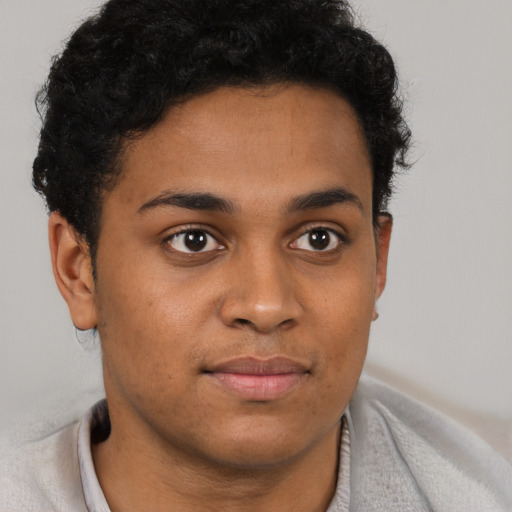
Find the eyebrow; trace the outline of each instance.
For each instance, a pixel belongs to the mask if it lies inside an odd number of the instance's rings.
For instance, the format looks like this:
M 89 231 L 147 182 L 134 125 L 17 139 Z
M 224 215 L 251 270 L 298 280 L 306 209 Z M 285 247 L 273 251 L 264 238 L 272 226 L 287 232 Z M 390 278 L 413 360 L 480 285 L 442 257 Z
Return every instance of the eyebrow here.
M 142 213 L 153 208 L 164 206 L 171 206 L 193 210 L 214 211 L 223 213 L 232 214 L 238 210 L 234 203 L 228 200 L 209 193 L 192 192 L 190 193 L 181 193 L 163 192 L 163 193 L 145 203 L 139 208 L 138 212 Z
M 240 210 L 235 203 L 231 201 L 209 193 L 191 192 L 190 193 L 182 192 L 175 193 L 167 191 L 162 193 L 154 198 L 145 203 L 139 208 L 138 212 L 143 213 L 151 209 L 165 206 L 169 206 L 194 210 L 222 212 L 220 213 L 233 214 Z M 363 212 L 365 211 L 362 203 L 358 196 L 344 188 L 339 187 L 321 191 L 317 191 L 298 196 L 292 199 L 285 209 L 290 213 L 295 213 L 308 210 L 326 208 L 338 204 L 351 204 L 355 206 Z
M 293 199 L 288 206 L 288 212 L 293 213 L 314 209 L 326 208 L 338 204 L 349 204 L 355 206 L 364 213 L 364 208 L 362 203 L 358 196 L 342 187 L 340 187 L 304 194 Z

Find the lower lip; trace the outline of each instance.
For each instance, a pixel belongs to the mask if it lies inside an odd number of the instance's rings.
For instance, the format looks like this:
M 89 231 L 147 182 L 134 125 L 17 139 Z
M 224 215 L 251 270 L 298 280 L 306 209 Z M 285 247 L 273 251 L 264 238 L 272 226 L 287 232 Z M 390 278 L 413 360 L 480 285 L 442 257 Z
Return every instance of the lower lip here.
M 243 399 L 251 401 L 270 401 L 278 399 L 287 394 L 297 387 L 306 375 L 305 373 L 295 373 L 271 375 L 258 375 L 215 372 L 208 374 L 222 385 L 225 389 Z

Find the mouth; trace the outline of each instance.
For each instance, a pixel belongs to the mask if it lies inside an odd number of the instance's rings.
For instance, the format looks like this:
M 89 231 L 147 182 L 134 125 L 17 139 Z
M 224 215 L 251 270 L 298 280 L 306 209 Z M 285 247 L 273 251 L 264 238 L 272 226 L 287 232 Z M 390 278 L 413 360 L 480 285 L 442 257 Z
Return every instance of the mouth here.
M 207 369 L 204 373 L 212 379 L 226 391 L 244 400 L 264 402 L 276 400 L 288 394 L 300 385 L 309 375 L 308 368 L 300 362 L 284 357 L 275 357 L 268 359 L 264 359 L 253 357 L 243 357 L 224 362 Z

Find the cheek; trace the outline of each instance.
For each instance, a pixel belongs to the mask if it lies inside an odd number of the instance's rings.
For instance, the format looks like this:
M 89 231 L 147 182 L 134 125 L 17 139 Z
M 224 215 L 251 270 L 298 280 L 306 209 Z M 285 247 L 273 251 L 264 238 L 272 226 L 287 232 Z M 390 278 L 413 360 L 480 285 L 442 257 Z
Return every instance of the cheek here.
M 354 259 L 338 269 L 329 279 L 329 284 L 323 287 L 321 293 L 315 296 L 310 303 L 317 313 L 311 317 L 316 319 L 312 330 L 318 332 L 318 341 L 322 340 L 322 363 L 325 367 L 329 382 L 326 386 L 331 386 L 335 388 L 344 387 L 346 392 L 352 392 L 351 388 L 357 383 L 366 356 L 371 320 L 375 297 L 374 293 L 375 283 L 374 259 L 365 256 Z M 332 391 L 327 389 L 327 393 Z
M 331 273 L 323 275 L 321 279 L 313 274 L 303 293 L 305 297 L 309 294 L 307 301 L 311 309 L 315 310 L 315 317 L 319 323 L 318 329 L 333 333 L 337 332 L 342 339 L 359 339 L 368 332 L 375 300 L 375 261 L 371 256 L 356 253 L 353 257 L 347 259 L 343 265 L 333 269 Z
M 106 364 L 119 380 L 136 387 L 142 384 L 154 388 L 156 393 L 179 380 L 178 369 L 182 372 L 184 368 L 191 368 L 191 362 L 194 358 L 195 342 L 194 333 L 198 330 L 201 319 L 205 319 L 207 306 L 198 300 L 192 301 L 186 287 L 182 287 L 172 283 L 163 275 L 156 276 L 148 272 L 141 272 L 140 267 L 137 273 L 132 273 L 130 279 L 120 279 L 113 277 L 98 278 L 99 285 L 96 303 L 99 322 L 98 329 L 102 342 L 103 357 Z M 111 272 L 110 276 L 118 276 L 124 274 Z M 140 375 L 144 375 L 144 379 L 140 379 Z
M 132 262 L 121 262 L 109 272 L 108 266 L 104 266 L 102 275 L 98 276 L 98 288 L 97 301 L 98 317 L 104 328 L 108 328 L 110 335 L 114 334 L 112 328 L 139 339 L 141 341 L 157 333 L 162 341 L 172 339 L 174 333 L 181 334 L 191 330 L 204 314 L 201 310 L 205 305 L 200 294 L 173 271 L 161 263 L 150 265 L 147 259 L 143 263 L 136 260 Z

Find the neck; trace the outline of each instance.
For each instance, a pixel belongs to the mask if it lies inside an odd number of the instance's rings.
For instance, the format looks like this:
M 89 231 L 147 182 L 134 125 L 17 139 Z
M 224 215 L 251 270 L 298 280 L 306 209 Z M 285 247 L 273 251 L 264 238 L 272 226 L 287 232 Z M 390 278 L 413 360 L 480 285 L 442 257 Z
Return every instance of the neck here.
M 224 510 L 233 512 L 278 510 L 282 512 L 301 510 L 317 512 L 326 510 L 335 492 L 338 468 L 340 425 L 336 424 L 318 441 L 287 460 L 265 466 L 243 466 L 223 465 L 177 449 L 144 428 L 118 429 L 116 413 L 111 410 L 112 432 L 106 441 L 92 446 L 94 462 L 99 481 L 112 512 L 126 512 L 138 510 L 161 512 L 172 510 L 201 512 L 215 510 Z

